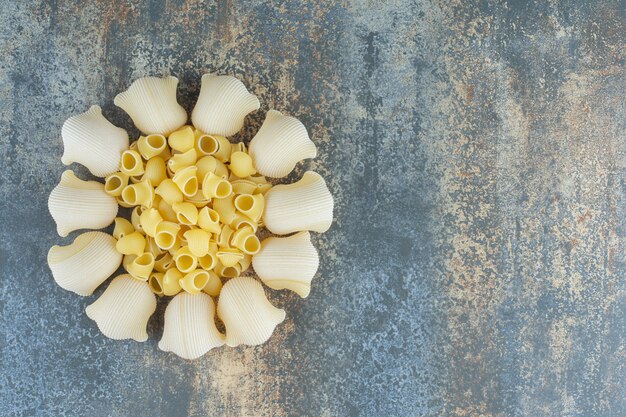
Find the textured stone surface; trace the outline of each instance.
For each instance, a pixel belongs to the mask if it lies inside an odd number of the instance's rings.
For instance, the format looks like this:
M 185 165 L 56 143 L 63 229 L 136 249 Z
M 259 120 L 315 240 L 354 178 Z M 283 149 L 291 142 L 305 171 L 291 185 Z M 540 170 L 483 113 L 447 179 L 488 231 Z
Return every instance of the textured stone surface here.
M 131 5 L 126 2 L 3 1 L 0 13 L 0 141 L 2 148 L 0 242 L 0 399 L 2 415 L 180 416 L 623 416 L 626 385 L 624 264 L 625 34 L 624 2 L 612 1 L 368 1 L 311 3 L 154 1 Z M 325 176 L 336 198 L 336 221 L 328 233 L 313 238 L 324 257 L 310 297 L 304 301 L 292 294 L 273 292 L 270 298 L 289 315 L 267 344 L 254 348 L 219 349 L 192 363 L 158 351 L 163 304 L 150 322 L 148 343 L 109 341 L 83 313 L 94 297 L 82 298 L 56 287 L 44 259 L 50 245 L 69 242 L 58 237 L 46 207 L 47 197 L 62 173 L 60 129 L 64 119 L 97 103 L 116 124 L 129 128 L 131 120 L 112 104 L 113 97 L 141 75 L 172 73 L 180 78 L 180 101 L 191 111 L 201 75 L 208 70 L 238 76 L 259 96 L 263 108 L 251 117 L 241 138 L 248 141 L 270 107 L 301 117 L 317 144 L 320 157 L 299 167 L 292 180 L 311 167 Z

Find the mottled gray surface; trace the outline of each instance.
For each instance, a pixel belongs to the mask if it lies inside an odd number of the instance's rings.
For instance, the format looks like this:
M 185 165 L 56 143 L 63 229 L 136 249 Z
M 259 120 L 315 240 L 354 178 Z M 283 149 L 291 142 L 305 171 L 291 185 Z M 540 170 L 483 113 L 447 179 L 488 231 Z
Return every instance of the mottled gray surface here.
M 200 416 L 623 416 L 626 405 L 624 195 L 626 106 L 625 101 L 625 3 L 614 1 L 405 1 L 326 3 L 224 1 L 209 5 L 190 1 L 145 2 L 130 6 L 126 2 L 2 1 L 0 9 L 1 224 L 0 251 L 0 414 L 10 416 Z M 157 350 L 162 324 L 162 306 L 150 322 L 148 343 L 109 341 L 83 313 L 94 297 L 82 298 L 56 287 L 44 259 L 49 246 L 72 240 L 59 238 L 46 208 L 47 197 L 62 173 L 60 129 L 64 119 L 97 103 L 116 124 L 129 128 L 131 120 L 112 104 L 113 97 L 141 75 L 170 73 L 181 78 L 179 100 L 191 111 L 201 75 L 208 70 L 240 77 L 262 101 L 261 110 L 251 116 L 242 138 L 248 141 L 270 107 L 301 117 L 318 146 L 320 158 L 299 167 L 292 180 L 311 167 L 326 177 L 336 199 L 336 220 L 329 233 L 313 236 L 323 259 L 309 299 L 273 291 L 272 300 L 287 311 L 288 318 L 264 346 L 216 349 L 194 363 Z

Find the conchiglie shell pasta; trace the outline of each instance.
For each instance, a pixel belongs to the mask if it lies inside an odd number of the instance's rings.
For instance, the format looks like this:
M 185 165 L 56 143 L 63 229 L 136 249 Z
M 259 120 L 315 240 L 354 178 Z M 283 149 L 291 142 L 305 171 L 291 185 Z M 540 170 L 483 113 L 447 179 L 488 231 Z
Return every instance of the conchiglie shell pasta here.
M 259 278 L 269 287 L 273 289 L 288 289 L 294 291 L 303 298 L 307 297 L 310 291 L 312 280 L 319 266 L 319 259 L 317 251 L 311 242 L 309 232 L 301 232 L 291 236 L 283 238 L 271 237 L 264 240 L 261 244 L 261 251 L 252 257 L 252 265 Z
M 206 74 L 202 77 L 200 94 L 192 113 L 192 121 L 195 127 L 206 133 L 227 136 L 231 136 L 242 129 L 246 114 L 259 109 L 260 104 L 256 96 L 250 94 L 242 82 L 232 76 L 219 76 L 212 74 Z
M 63 174 L 60 182 L 52 191 L 49 197 L 48 204 L 49 210 L 57 226 L 57 231 L 60 236 L 65 237 L 72 231 L 85 228 L 90 229 L 102 229 L 112 223 L 118 211 L 118 207 L 116 199 L 105 192 L 103 184 L 93 181 L 83 181 L 77 178 L 71 170 L 67 170 Z
M 270 109 L 263 124 L 260 129 L 251 141 L 249 147 L 249 153 L 253 160 L 255 169 L 265 176 L 277 178 L 287 176 L 299 161 L 316 156 L 316 147 L 309 137 L 305 127 L 298 119 L 283 115 L 277 111 Z
M 186 274 L 179 282 L 183 290 L 191 294 L 199 294 L 208 282 L 210 277 L 208 272 L 202 269 L 197 269 Z
M 176 77 L 168 76 L 163 78 L 153 77 L 145 77 L 135 80 L 126 91 L 117 95 L 114 100 L 114 104 L 128 113 L 137 128 L 146 134 L 160 134 L 167 135 L 185 124 L 187 115 L 183 107 L 178 104 L 176 97 L 176 90 L 178 82 Z
M 203 293 L 195 295 L 182 293 L 172 299 L 166 309 L 165 314 L 163 336 L 158 345 L 161 350 L 173 353 L 185 359 L 197 359 L 212 349 L 224 345 L 224 337 L 217 329 L 215 323 L 215 305 L 211 297 Z
M 325 232 L 329 228 L 332 222 L 334 205 L 332 196 L 329 191 L 323 178 L 315 172 L 307 171 L 300 181 L 292 184 L 275 186 L 265 194 L 265 210 L 263 214 L 263 221 L 268 230 L 276 234 L 286 234 L 298 231 L 308 231 Z
M 168 139 L 168 142 L 171 148 L 181 153 L 185 153 L 194 148 L 195 136 L 192 126 L 185 126 L 177 131 L 171 133 Z
M 166 166 L 164 160 L 160 157 L 156 156 L 147 161 L 143 178 L 149 182 L 152 187 L 157 187 L 163 180 L 167 179 L 167 173 Z
M 115 248 L 115 239 L 106 233 L 98 232 L 86 232 L 77 237 L 72 244 L 63 247 L 54 245 L 48 252 L 47 261 L 57 284 L 64 289 L 82 296 L 88 296 L 118 268 L 122 260 L 122 256 Z
M 144 159 L 148 160 L 154 157 L 161 155 L 166 149 L 167 141 L 164 135 L 158 134 L 151 134 L 153 135 L 141 136 L 137 141 L 137 149 Z
M 113 233 L 113 237 L 118 240 L 127 235 L 133 233 L 135 229 L 131 222 L 124 218 L 120 217 L 116 217 L 113 222 L 115 223 Z
M 185 232 L 184 236 L 191 252 L 195 256 L 199 258 L 203 257 L 208 253 L 209 249 L 209 241 L 210 237 L 209 233 L 204 230 L 200 229 L 194 229 Z
M 121 196 L 123 189 L 128 185 L 129 177 L 125 174 L 121 172 L 116 172 L 106 177 L 105 182 L 104 189 L 106 193 L 112 196 L 117 197 Z
M 218 315 L 225 325 L 226 331 L 226 345 L 231 346 L 237 346 L 241 344 L 250 345 L 259 345 L 268 340 L 277 325 L 285 319 L 285 311 L 274 307 L 268 300 L 260 283 L 251 277 L 236 277 L 225 283 L 221 291 L 217 309 Z
M 71 117 L 63 124 L 62 135 L 64 146 L 64 153 L 61 160 L 66 165 L 76 162 L 86 166 L 92 174 L 99 177 L 104 177 L 117 171 L 121 154 L 129 145 L 128 135 L 126 131 L 113 125 L 102 114 L 100 106 L 92 106 L 87 112 Z
M 156 298 L 146 283 L 136 280 L 129 275 L 125 274 L 114 278 L 102 295 L 92 304 L 86 308 L 87 316 L 96 322 L 100 330 L 106 337 L 117 340 L 124 339 L 133 339 L 139 342 L 146 341 L 148 337 L 146 329 L 148 320 L 156 308 Z

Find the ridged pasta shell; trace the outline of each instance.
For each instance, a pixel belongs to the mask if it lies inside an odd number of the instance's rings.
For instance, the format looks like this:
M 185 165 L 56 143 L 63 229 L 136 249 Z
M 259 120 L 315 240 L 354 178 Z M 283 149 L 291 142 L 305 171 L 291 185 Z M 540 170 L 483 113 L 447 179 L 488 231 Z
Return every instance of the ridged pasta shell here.
M 305 299 L 310 294 L 311 282 L 319 266 L 319 259 L 317 251 L 311 242 L 309 232 L 304 231 L 288 237 L 271 237 L 264 240 L 261 244 L 261 250 L 252 259 L 253 268 L 261 280 L 269 287 L 277 290 L 284 289 L 292 290 Z
M 93 303 L 86 308 L 86 313 L 88 317 L 96 322 L 100 330 L 106 337 L 117 340 L 126 339 L 133 339 L 139 342 L 146 341 L 148 337 L 146 327 L 149 319 L 156 309 L 156 297 L 152 292 L 146 282 L 138 281 L 128 274 L 123 274 L 113 279 L 102 295 Z
M 49 197 L 48 204 L 49 210 L 57 226 L 57 231 L 60 236 L 64 237 L 74 230 L 83 229 L 101 229 L 112 223 L 118 211 L 118 205 L 116 199 L 105 192 L 103 184 L 95 181 L 82 181 L 70 170 L 66 170 L 62 175 L 60 183 L 53 189 Z
M 334 202 L 323 178 L 315 172 L 307 171 L 297 183 L 273 186 L 265 195 L 265 210 L 263 214 L 263 221 L 267 229 L 276 234 L 288 234 L 293 232 L 306 230 L 320 232 L 326 232 L 332 223 Z
M 211 297 L 203 293 L 194 295 L 183 292 L 175 296 L 168 305 L 165 312 L 163 335 L 158 345 L 159 349 L 167 352 L 171 352 L 185 359 L 194 359 L 198 358 L 214 348 L 224 345 L 224 337 L 217 329 L 214 321 L 215 313 L 215 304 Z
M 285 319 L 285 310 L 274 307 L 267 298 L 260 282 L 250 277 L 237 277 L 231 279 L 223 286 L 218 303 L 217 311 L 220 318 L 224 323 L 226 330 L 226 345 L 231 346 L 237 346 L 241 344 L 252 345 L 258 345 L 267 341 L 273 332 L 275 327 Z
M 47 257 L 48 264 L 58 285 L 64 289 L 82 296 L 88 296 L 112 274 L 116 271 L 122 260 L 122 254 L 115 249 L 116 240 L 106 233 L 93 231 L 84 233 L 78 236 L 71 245 L 63 246 L 53 246 L 49 251 Z
M 278 178 L 288 175 L 299 161 L 309 158 L 314 158 L 317 152 L 315 144 L 311 141 L 304 125 L 296 118 L 283 115 L 279 111 L 271 110 L 267 114 L 265 121 L 250 143 L 249 148 L 249 153 L 254 162 L 254 166 L 258 172 L 265 176 Z
M 117 171 L 119 166 L 121 152 L 129 148 L 129 140 L 127 132 L 123 129 L 115 126 L 104 117 L 99 106 L 93 105 L 88 111 L 72 117 L 66 120 L 62 128 L 62 137 L 64 145 L 64 152 L 61 160 L 66 165 L 76 162 L 86 166 L 92 174 L 99 177 L 104 177 Z
M 214 74 L 204 74 L 201 81 L 201 88 L 197 102 L 192 112 L 192 122 L 195 127 L 208 134 L 214 134 L 224 136 L 232 136 L 242 129 L 246 114 L 259 109 L 260 103 L 256 96 L 250 93 L 241 81 L 233 77 L 224 75 L 218 76 Z
M 187 120 L 187 115 L 183 107 L 178 104 L 176 94 L 178 79 L 172 76 L 160 77 L 145 77 L 135 80 L 127 90 L 117 95 L 114 100 L 114 104 L 124 110 L 131 118 L 137 128 L 146 134 L 160 134 L 167 135 L 185 124 Z

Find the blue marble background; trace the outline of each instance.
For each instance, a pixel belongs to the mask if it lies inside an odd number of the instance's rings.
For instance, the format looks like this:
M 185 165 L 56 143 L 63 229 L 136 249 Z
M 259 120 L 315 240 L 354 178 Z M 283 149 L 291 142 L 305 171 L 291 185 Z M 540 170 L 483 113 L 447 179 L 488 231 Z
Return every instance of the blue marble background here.
M 310 1 L 78 1 L 0 0 L 0 140 L 2 159 L 0 174 L 0 415 L 13 416 L 565 416 L 625 416 L 626 403 L 625 201 L 626 87 L 625 79 L 626 7 L 623 1 Z M 82 298 L 56 287 L 44 260 L 49 246 L 72 241 L 57 237 L 46 199 L 62 173 L 60 128 L 65 119 L 98 103 L 111 120 L 137 134 L 126 115 L 111 101 L 139 76 L 170 74 L 180 77 L 179 101 L 191 111 L 201 75 L 209 70 L 240 77 L 262 101 L 261 110 L 251 116 L 239 138 L 249 141 L 270 107 L 300 117 L 318 146 L 318 159 L 300 165 L 290 180 L 313 168 L 326 178 L 336 200 L 335 223 L 328 233 L 313 238 L 323 257 L 308 300 L 283 292 L 271 292 L 273 302 L 286 309 L 288 318 L 263 346 L 216 349 L 193 363 L 158 350 L 164 303 L 149 323 L 150 340 L 144 344 L 106 340 L 83 312 L 96 297 Z

